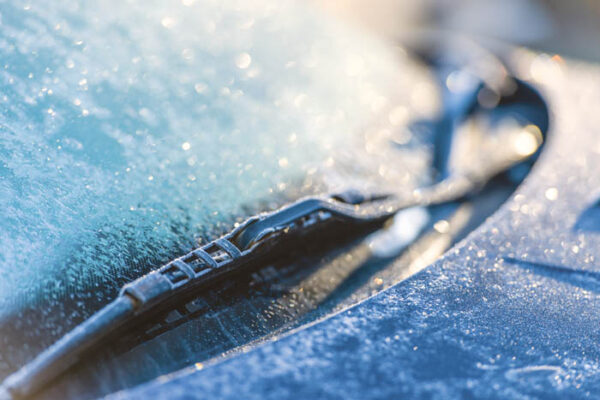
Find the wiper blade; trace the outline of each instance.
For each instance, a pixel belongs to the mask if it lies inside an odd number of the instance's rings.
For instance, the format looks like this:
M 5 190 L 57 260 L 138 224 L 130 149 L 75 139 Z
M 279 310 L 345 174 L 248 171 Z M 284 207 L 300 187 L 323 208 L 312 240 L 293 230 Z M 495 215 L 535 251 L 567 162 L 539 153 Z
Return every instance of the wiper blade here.
M 333 223 L 351 225 L 365 223 L 383 222 L 400 209 L 400 203 L 389 196 L 364 197 L 352 192 L 347 192 L 339 195 L 306 198 L 276 211 L 252 217 L 227 234 L 172 261 L 160 268 L 124 286 L 116 299 L 71 331 L 40 354 L 35 359 L 5 380 L 0 389 L 0 398 L 24 397 L 33 393 L 79 360 L 80 356 L 126 323 L 145 314 L 159 304 L 167 303 L 187 292 L 193 291 L 245 266 L 271 251 L 277 245 L 299 233 L 306 234 Z
M 281 244 L 293 242 L 293 238 L 323 229 L 333 224 L 348 226 L 383 223 L 400 210 L 417 205 L 431 205 L 457 200 L 478 186 L 481 182 L 465 177 L 453 177 L 426 189 L 415 191 L 409 197 L 404 199 L 391 195 L 364 196 L 351 191 L 336 195 L 306 198 L 273 212 L 261 214 L 250 218 L 229 233 L 180 257 L 124 286 L 117 298 L 64 336 L 15 373 L 7 377 L 0 388 L 0 399 L 26 397 L 35 392 L 78 361 L 84 353 L 128 322 L 142 317 L 157 306 L 169 303 L 186 294 L 211 283 L 230 273 L 236 272 L 265 256 Z

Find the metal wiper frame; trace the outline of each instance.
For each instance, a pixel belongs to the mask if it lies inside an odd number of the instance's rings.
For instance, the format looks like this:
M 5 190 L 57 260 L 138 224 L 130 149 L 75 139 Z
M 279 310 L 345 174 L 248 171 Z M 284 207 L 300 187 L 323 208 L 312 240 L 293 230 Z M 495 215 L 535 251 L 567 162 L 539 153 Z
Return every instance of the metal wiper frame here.
M 305 234 L 331 224 L 354 224 L 382 222 L 398 211 L 399 204 L 392 204 L 387 196 L 368 198 L 351 192 L 338 195 L 306 198 L 273 212 L 261 214 L 250 218 L 229 233 L 180 257 L 124 286 L 116 299 L 57 341 L 32 361 L 3 382 L 0 392 L 0 397 L 24 397 L 36 391 L 59 373 L 78 361 L 81 355 L 129 321 L 141 316 L 159 304 L 163 304 L 210 283 L 235 270 L 239 270 L 270 251 L 280 243 L 298 233 Z

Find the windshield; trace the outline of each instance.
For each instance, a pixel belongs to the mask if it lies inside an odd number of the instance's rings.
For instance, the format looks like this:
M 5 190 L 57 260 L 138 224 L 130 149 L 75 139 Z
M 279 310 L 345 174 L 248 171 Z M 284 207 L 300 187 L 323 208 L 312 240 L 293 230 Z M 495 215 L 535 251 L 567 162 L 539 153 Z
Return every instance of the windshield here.
M 307 194 L 328 192 L 354 186 L 411 189 L 429 180 L 429 153 L 426 136 L 414 138 L 406 129 L 407 120 L 433 115 L 437 106 L 436 90 L 429 75 L 402 50 L 344 26 L 326 16 L 296 3 L 192 0 L 164 2 L 122 1 L 1 3 L 0 52 L 3 64 L 0 73 L 0 273 L 0 329 L 3 342 L 0 367 L 4 376 L 112 299 L 123 284 L 223 233 L 243 218 Z

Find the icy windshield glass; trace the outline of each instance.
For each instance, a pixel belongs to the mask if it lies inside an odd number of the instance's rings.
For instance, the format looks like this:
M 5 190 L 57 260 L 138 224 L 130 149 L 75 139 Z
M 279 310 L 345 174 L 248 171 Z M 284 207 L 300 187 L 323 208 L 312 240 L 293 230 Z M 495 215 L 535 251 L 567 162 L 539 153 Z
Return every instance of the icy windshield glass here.
M 12 345 L 22 348 L 23 332 L 42 339 L 33 341 L 41 349 L 115 296 L 121 285 L 231 228 L 236 221 L 305 194 L 355 186 L 414 187 L 426 180 L 428 160 L 425 149 L 403 149 L 412 137 L 404 128 L 407 120 L 434 112 L 435 88 L 428 74 L 403 52 L 299 3 L 191 0 L 160 2 L 120 1 L 1 2 L 0 139 L 0 327 L 6 351 L 2 356 L 19 364 L 24 353 L 11 354 Z M 20 326 L 10 325 L 16 316 Z

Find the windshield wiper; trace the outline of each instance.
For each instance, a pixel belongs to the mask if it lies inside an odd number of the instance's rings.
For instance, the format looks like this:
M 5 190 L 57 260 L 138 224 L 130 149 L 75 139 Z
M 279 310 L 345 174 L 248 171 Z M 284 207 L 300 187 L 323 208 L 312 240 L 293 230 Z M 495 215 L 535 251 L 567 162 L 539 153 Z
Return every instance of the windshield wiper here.
M 509 143 L 485 150 L 465 169 L 458 173 L 451 173 L 435 184 L 412 192 L 375 195 L 352 191 L 326 196 L 305 198 L 278 210 L 252 217 L 227 234 L 170 262 L 164 266 L 124 286 L 116 299 L 67 334 L 5 380 L 0 387 L 0 399 L 24 397 L 33 393 L 78 361 L 84 353 L 129 322 L 139 319 L 157 307 L 174 302 L 185 295 L 226 276 L 258 262 L 277 248 L 292 244 L 303 236 L 334 225 L 340 228 L 365 224 L 382 224 L 399 211 L 414 206 L 426 206 L 456 201 L 476 192 L 494 177 L 527 160 L 538 151 L 544 141 L 540 134 L 545 132 L 547 121 L 524 118 L 522 128 L 508 138 L 519 143 L 525 142 L 531 144 L 526 151 Z M 441 135 L 453 134 L 442 128 L 456 126 L 478 110 L 477 95 L 469 93 L 460 95 L 470 101 L 463 101 L 463 108 L 451 107 L 441 120 Z M 517 88 L 505 98 L 504 106 L 525 105 L 526 112 L 544 103 L 536 92 L 524 83 L 513 80 Z M 476 90 L 491 90 L 482 83 Z M 450 152 L 449 144 L 443 151 Z M 452 104 L 458 104 L 453 98 Z

